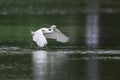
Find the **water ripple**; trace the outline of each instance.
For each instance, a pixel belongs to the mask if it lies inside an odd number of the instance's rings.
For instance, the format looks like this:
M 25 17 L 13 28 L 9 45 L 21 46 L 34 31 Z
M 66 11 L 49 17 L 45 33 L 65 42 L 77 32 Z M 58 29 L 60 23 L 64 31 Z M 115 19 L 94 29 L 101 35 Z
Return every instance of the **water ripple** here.
M 38 50 L 44 50 L 51 53 L 52 54 L 61 54 L 59 53 L 66 54 L 76 54 L 74 53 L 79 54 L 109 54 L 107 55 L 112 54 L 118 54 L 119 55 L 120 54 L 120 50 L 110 50 L 112 49 L 108 50 L 101 49 L 91 50 L 77 50 L 79 49 L 75 50 L 71 50 L 71 48 L 69 49 L 70 48 L 66 49 L 65 47 L 65 49 L 60 47 L 60 49 L 56 48 L 58 49 L 50 49 L 46 48 L 40 49 L 41 48 L 37 49 Z M 35 49 L 24 48 L 18 47 L 0 47 L 0 54 L 3 53 L 29 53 L 33 51 L 35 51 L 37 50 Z
M 45 53 L 47 54 L 61 56 L 67 56 L 65 55 L 69 56 L 73 56 L 74 57 L 69 57 L 68 60 L 91 60 L 89 59 L 98 60 L 110 60 L 108 59 L 113 60 L 120 60 L 120 50 L 105 50 L 101 49 L 93 50 L 76 50 L 66 49 L 68 50 L 64 49 L 52 49 L 54 50 L 50 49 L 45 49 L 44 47 L 44 50 L 42 50 L 43 51 L 47 52 Z M 35 51 L 41 51 L 40 48 L 39 50 L 38 50 L 26 48 L 14 47 L 0 47 L 0 56 L 7 55 L 16 55 L 29 54 L 33 53 Z
M 31 52 L 31 49 L 27 49 L 18 47 L 0 47 L 0 55 L 5 54 L 12 54 L 10 55 L 15 54 L 26 54 Z

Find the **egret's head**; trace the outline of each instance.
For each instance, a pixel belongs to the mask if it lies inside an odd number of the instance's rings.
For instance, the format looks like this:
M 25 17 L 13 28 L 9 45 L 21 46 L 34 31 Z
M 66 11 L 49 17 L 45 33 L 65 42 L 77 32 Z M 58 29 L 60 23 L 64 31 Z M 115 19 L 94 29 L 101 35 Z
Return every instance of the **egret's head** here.
M 56 25 L 52 25 L 51 28 L 56 28 L 57 26 Z

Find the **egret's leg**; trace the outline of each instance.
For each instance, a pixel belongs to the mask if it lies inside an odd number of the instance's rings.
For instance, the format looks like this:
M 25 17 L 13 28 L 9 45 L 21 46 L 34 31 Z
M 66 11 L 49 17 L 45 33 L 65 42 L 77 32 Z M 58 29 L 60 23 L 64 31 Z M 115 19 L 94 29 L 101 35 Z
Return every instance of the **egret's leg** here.
M 37 45 L 33 40 L 32 43 L 30 45 L 31 49 L 34 45 Z

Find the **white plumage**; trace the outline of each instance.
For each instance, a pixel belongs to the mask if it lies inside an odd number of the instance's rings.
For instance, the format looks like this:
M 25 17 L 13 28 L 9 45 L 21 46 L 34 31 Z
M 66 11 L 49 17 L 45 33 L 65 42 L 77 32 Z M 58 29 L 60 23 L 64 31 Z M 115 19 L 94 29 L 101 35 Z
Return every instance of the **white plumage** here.
M 33 34 L 33 41 L 40 47 L 45 47 L 43 46 L 47 45 L 48 42 L 47 42 L 46 38 L 55 39 L 56 39 L 56 41 L 60 42 L 65 43 L 69 41 L 69 38 L 63 34 L 60 30 L 57 29 L 55 25 L 53 25 L 49 28 L 42 28 L 34 32 L 30 32 Z

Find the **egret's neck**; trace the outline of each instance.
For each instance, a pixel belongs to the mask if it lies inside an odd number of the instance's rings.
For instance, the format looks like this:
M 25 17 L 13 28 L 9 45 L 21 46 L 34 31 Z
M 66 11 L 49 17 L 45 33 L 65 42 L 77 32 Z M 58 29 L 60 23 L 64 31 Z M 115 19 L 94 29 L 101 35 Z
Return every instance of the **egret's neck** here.
M 42 30 L 43 34 L 52 33 L 53 31 L 53 29 L 51 28 L 42 28 Z

